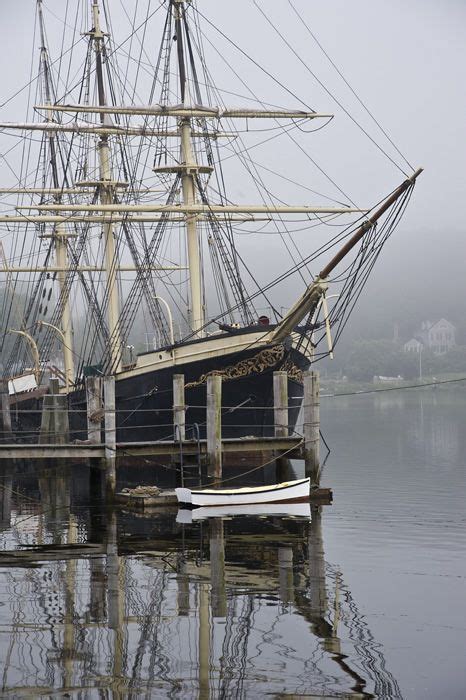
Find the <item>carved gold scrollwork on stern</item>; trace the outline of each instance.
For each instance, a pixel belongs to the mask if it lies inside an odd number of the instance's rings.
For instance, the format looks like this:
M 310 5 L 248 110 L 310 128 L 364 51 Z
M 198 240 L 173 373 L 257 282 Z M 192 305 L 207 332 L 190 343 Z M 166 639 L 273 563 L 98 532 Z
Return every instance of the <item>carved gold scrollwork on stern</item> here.
M 292 362 L 289 359 L 282 368 L 282 370 L 287 372 L 289 378 L 294 380 L 299 383 L 303 384 L 303 371 Z
M 208 376 L 220 376 L 226 381 L 245 377 L 255 373 L 261 373 L 275 365 L 284 358 L 285 352 L 285 347 L 281 344 L 270 348 L 264 349 L 252 357 L 241 361 L 234 365 L 228 366 L 221 370 L 214 370 L 204 374 L 196 381 L 190 382 L 185 384 L 185 389 L 193 388 L 205 384 Z

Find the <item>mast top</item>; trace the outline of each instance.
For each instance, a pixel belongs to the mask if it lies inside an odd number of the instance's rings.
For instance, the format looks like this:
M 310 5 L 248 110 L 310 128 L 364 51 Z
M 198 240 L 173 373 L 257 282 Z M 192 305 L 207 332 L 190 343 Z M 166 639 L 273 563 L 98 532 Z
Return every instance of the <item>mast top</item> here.
M 83 32 L 82 36 L 89 36 L 96 40 L 102 41 L 105 37 L 110 35 L 107 33 L 102 31 L 100 23 L 100 9 L 99 0 L 92 0 L 91 8 L 92 12 L 92 17 L 93 25 L 92 29 L 88 32 Z

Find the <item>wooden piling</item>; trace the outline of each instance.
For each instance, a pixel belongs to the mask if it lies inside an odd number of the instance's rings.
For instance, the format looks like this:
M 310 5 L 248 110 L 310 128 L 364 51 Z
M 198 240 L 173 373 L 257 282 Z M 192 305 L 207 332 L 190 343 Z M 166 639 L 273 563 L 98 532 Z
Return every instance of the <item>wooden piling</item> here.
M 11 472 L 11 466 L 7 466 L 7 469 L 3 468 L 0 472 L 0 530 L 10 527 L 11 518 L 13 476 Z
M 288 377 L 286 371 L 274 371 L 273 376 L 274 415 L 274 431 L 275 437 L 288 437 L 289 432 L 288 427 Z
M 52 376 L 49 380 L 49 394 L 54 395 L 58 395 L 59 393 L 59 382 L 58 378 Z
M 46 394 L 43 398 L 42 404 L 41 421 L 39 437 L 39 443 L 45 444 L 49 444 L 53 442 L 52 422 L 53 418 L 53 395 Z
M 106 491 L 107 499 L 113 500 L 116 492 L 116 431 L 115 376 L 108 376 L 103 378 L 104 402 L 105 420 L 104 418 L 105 441 L 105 473 Z
M 87 422 L 88 440 L 93 444 L 97 444 L 101 443 L 101 423 L 103 415 L 103 411 L 101 393 L 101 378 L 96 376 L 86 377 L 85 383 L 86 387 Z
M 306 371 L 303 376 L 304 384 L 303 417 L 304 450 L 305 464 L 305 475 L 310 477 L 311 481 L 311 487 L 318 487 L 320 484 L 320 407 L 319 384 L 319 373 L 315 371 Z
M 0 398 L 1 420 L 1 440 L 3 443 L 7 443 L 13 440 L 10 403 L 8 385 L 8 380 L 2 379 L 0 382 Z
M 208 465 L 208 478 L 213 479 L 219 482 L 222 477 L 222 434 L 221 413 L 222 391 L 222 381 L 221 376 L 216 375 L 212 375 L 207 377 L 207 443 Z
M 285 438 L 289 436 L 289 420 L 288 397 L 288 376 L 286 371 L 274 371 L 273 376 L 274 419 L 274 436 L 277 438 Z M 277 457 L 276 460 L 276 478 L 278 482 L 285 482 L 293 477 L 290 461 L 285 457 L 280 457 L 280 453 L 275 453 Z
M 186 413 L 185 396 L 185 383 L 183 374 L 175 374 L 173 377 L 173 412 L 174 432 L 175 438 L 181 441 L 185 441 L 185 417 Z
M 101 429 L 101 424 L 103 413 L 101 390 L 101 378 L 96 376 L 92 376 L 85 379 L 86 399 L 87 425 L 87 438 L 90 443 L 95 444 L 100 444 L 102 440 Z M 93 498 L 104 499 L 104 491 L 102 461 L 101 459 L 89 459 L 89 490 Z
M 49 394 L 44 395 L 42 403 L 41 423 L 39 437 L 39 443 L 46 444 L 55 443 L 55 438 L 56 434 L 54 414 L 55 416 L 56 405 L 54 397 L 59 391 L 59 386 L 58 379 L 54 378 L 50 378 L 49 383 Z
M 68 397 L 65 395 L 53 394 L 52 399 L 51 432 L 53 433 L 53 442 L 56 444 L 67 444 L 69 441 L 69 425 L 68 402 Z

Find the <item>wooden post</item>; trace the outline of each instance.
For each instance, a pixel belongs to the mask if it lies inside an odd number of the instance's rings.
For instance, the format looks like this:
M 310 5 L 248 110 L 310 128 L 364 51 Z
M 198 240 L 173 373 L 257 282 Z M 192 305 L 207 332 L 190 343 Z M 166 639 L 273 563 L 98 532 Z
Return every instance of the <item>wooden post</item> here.
M 49 393 L 52 395 L 58 395 L 59 393 L 59 382 L 58 378 L 50 378 L 49 383 Z
M 101 443 L 101 421 L 103 415 L 101 393 L 101 381 L 100 377 L 92 376 L 85 379 L 86 390 L 87 410 L 87 417 L 88 439 L 92 444 L 97 444 Z
M 305 467 L 305 475 L 311 477 L 311 486 L 316 487 L 320 486 L 320 410 L 319 387 L 319 373 L 315 371 L 306 371 L 303 376 L 304 382 L 304 395 L 303 410 L 304 418 L 303 423 L 304 445 Z
M 1 441 L 4 443 L 12 442 L 13 438 L 9 395 L 8 384 L 8 380 L 2 379 L 0 382 L 0 397 L 1 403 L 0 407 L 1 413 Z
M 220 375 L 211 375 L 207 377 L 207 442 L 208 464 L 208 478 L 220 481 L 222 477 L 222 435 L 221 414 L 222 392 L 222 380 Z M 217 482 L 214 486 L 218 486 Z
M 103 379 L 105 420 L 104 422 L 105 432 L 105 470 L 106 494 L 109 501 L 114 499 L 116 488 L 116 435 L 115 392 L 115 376 L 108 376 Z
M 96 376 L 92 376 L 85 379 L 86 397 L 87 425 L 87 437 L 89 442 L 93 444 L 98 444 L 102 442 L 101 429 L 101 424 L 103 413 L 101 391 L 101 378 Z M 89 459 L 89 488 L 91 496 L 95 498 L 98 496 L 102 499 L 104 495 L 103 476 L 102 461 L 99 459 Z
M 39 438 L 39 443 L 46 444 L 53 442 L 54 426 L 53 418 L 54 404 L 53 395 L 47 394 L 43 398 L 42 405 L 41 422 Z
M 173 410 L 174 432 L 175 438 L 184 441 L 185 439 L 185 417 L 186 413 L 185 398 L 185 383 L 183 374 L 175 374 L 173 377 Z
M 2 530 L 10 527 L 11 519 L 12 491 L 13 479 L 12 473 L 8 471 L 9 467 L 2 469 L 0 473 L 0 530 Z
M 53 442 L 57 444 L 65 444 L 69 442 L 69 426 L 68 403 L 68 397 L 65 395 L 54 394 L 52 397 L 52 413 L 53 429 L 51 428 L 51 433 L 53 430 Z
M 289 432 L 288 427 L 288 376 L 286 371 L 274 371 L 273 376 L 274 415 L 274 431 L 275 437 L 288 437 Z
M 274 437 L 279 438 L 289 436 L 288 389 L 288 376 L 286 371 L 274 371 L 273 376 L 274 417 Z M 278 482 L 284 482 L 293 478 L 290 460 L 285 457 L 278 456 L 275 463 L 276 469 L 276 477 Z

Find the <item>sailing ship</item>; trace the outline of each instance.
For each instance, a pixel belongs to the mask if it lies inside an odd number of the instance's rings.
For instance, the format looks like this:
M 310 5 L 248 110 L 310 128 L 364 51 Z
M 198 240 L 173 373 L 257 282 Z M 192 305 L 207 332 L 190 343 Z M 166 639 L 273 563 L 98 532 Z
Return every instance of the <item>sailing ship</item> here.
M 65 18 L 61 54 L 54 60 L 48 42 L 43 1 L 35 0 L 41 62 L 37 74 L 33 121 L 0 123 L 2 133 L 17 136 L 24 153 L 16 182 L 1 189 L 4 203 L 0 223 L 6 232 L 0 252 L 3 280 L 1 357 L 3 377 L 8 380 L 17 436 L 35 441 L 43 395 L 49 391 L 46 379 L 51 374 L 60 379 L 60 391 L 68 396 L 74 437 L 86 436 L 84 379 L 91 374 L 116 377 L 117 441 L 122 442 L 167 438 L 172 435 L 173 375 L 184 375 L 189 424 L 205 425 L 206 378 L 213 373 L 223 376 L 224 436 L 273 435 L 272 380 L 274 370 L 287 371 L 290 401 L 290 427 L 293 431 L 302 399 L 302 371 L 333 350 L 332 329 L 340 333 L 383 245 L 400 219 L 421 169 L 408 171 L 399 185 L 374 208 L 326 199 L 323 205 L 285 203 L 265 186 L 244 140 L 255 127 L 284 136 L 309 124 L 329 122 L 334 115 L 316 111 L 302 101 L 285 107 L 242 96 L 244 106 L 230 107 L 223 102 L 226 91 L 217 90 L 204 56 L 205 32 L 214 26 L 202 12 L 200 0 L 167 0 L 155 4 L 138 25 L 133 17 L 125 40 L 117 44 L 112 35 L 110 4 L 105 0 L 79 1 L 76 18 L 87 24 L 80 36 L 78 23 L 68 37 L 69 17 Z M 292 258 L 276 278 L 263 281 L 268 255 L 244 257 L 238 244 L 241 233 L 266 230 L 279 234 Z M 257 187 L 260 203 L 237 203 L 228 195 L 225 162 L 235 155 Z M 292 243 L 293 219 L 305 229 L 333 225 L 331 239 L 306 254 Z M 272 297 L 282 283 L 298 276 L 297 301 L 284 311 Z M 144 351 L 136 352 L 133 339 L 143 326 L 154 339 Z M 153 32 L 161 33 L 160 49 L 152 61 Z M 147 86 L 139 80 L 141 72 L 152 74 Z M 326 299 L 335 298 L 330 309 Z

